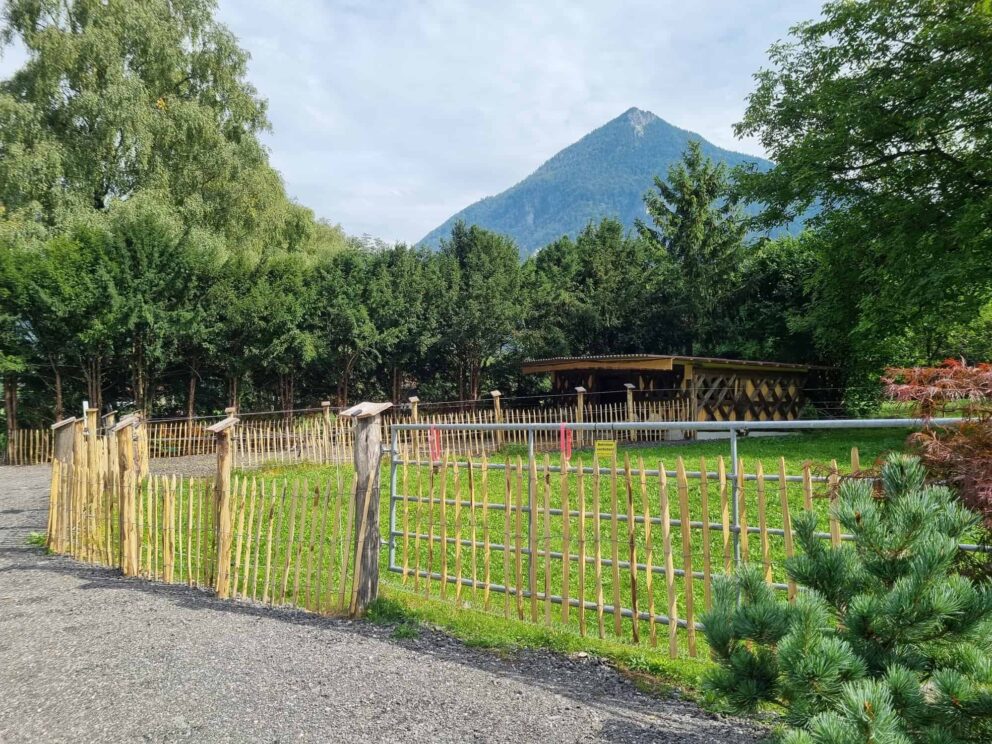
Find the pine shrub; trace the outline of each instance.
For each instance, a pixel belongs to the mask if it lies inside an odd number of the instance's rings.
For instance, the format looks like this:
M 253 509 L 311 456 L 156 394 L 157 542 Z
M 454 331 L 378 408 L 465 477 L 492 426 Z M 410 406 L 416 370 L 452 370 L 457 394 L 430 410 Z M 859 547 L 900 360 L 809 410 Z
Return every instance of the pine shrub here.
M 791 605 L 764 582 L 759 566 L 746 565 L 715 583 L 713 607 L 703 617 L 705 632 L 717 664 L 704 679 L 704 687 L 739 713 L 770 704 L 781 706 L 790 729 L 783 739 L 789 744 L 926 743 L 992 742 L 992 589 L 955 572 L 958 544 L 978 518 L 959 503 L 947 487 L 925 484 L 925 471 L 918 458 L 896 454 L 884 461 L 878 485 L 866 480 L 844 481 L 834 511 L 843 529 L 855 539 L 836 548 L 818 534 L 816 514 L 807 511 L 794 517 L 794 531 L 800 551 L 786 563 L 788 573 L 801 589 Z

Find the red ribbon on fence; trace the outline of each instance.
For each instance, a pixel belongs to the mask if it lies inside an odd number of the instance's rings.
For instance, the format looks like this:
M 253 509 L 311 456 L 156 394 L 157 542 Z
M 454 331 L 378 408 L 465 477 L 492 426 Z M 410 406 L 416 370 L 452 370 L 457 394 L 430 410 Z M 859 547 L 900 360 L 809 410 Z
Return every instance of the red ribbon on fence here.
M 573 431 L 567 428 L 564 422 L 560 424 L 560 450 L 564 461 L 566 462 L 570 460 L 572 453 Z
M 435 427 L 431 427 L 429 431 L 429 444 L 431 461 L 440 462 L 442 457 L 441 432 Z

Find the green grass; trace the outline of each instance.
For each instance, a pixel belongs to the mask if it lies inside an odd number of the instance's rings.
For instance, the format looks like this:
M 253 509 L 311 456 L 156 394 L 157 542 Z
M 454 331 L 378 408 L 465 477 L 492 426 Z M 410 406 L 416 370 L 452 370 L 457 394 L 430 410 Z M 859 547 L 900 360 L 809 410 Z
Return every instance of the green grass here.
M 39 532 L 30 532 L 26 539 L 27 544 L 33 547 L 47 549 L 47 537 L 45 533 Z

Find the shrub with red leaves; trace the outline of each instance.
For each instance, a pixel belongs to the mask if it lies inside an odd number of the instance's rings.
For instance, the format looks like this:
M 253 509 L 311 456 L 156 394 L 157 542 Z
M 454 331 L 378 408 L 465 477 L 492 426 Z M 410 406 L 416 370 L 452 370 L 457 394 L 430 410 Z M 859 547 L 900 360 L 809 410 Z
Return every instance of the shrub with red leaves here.
M 911 435 L 910 443 L 919 453 L 929 471 L 955 488 L 966 505 L 983 515 L 987 527 L 992 529 L 992 364 L 968 365 L 958 360 L 948 359 L 938 367 L 888 368 L 883 378 L 888 396 L 893 400 L 914 403 L 919 414 L 927 423 L 923 431 Z M 960 425 L 941 427 L 930 425 L 929 420 L 952 411 L 966 418 Z

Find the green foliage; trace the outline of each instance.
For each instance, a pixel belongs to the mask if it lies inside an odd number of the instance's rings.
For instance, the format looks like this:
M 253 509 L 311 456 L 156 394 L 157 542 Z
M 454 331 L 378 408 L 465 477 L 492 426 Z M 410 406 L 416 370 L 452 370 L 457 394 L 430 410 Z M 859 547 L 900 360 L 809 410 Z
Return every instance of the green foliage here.
M 853 535 L 853 545 L 831 546 L 818 534 L 815 513 L 797 515 L 793 524 L 800 552 L 786 563 L 788 574 L 801 588 L 794 604 L 777 599 L 757 566 L 744 565 L 736 575 L 721 578 L 715 585 L 713 608 L 703 616 L 706 635 L 718 664 L 705 678 L 706 689 L 738 711 L 752 711 L 769 702 L 783 706 L 787 722 L 795 729 L 784 740 L 795 744 L 876 741 L 909 742 L 980 742 L 992 735 L 992 589 L 955 573 L 958 543 L 976 523 L 976 516 L 961 506 L 946 487 L 928 485 L 918 458 L 891 454 L 883 465 L 879 490 L 866 480 L 844 481 L 834 513 L 844 531 Z
M 715 337 L 723 320 L 722 311 L 731 293 L 741 256 L 746 225 L 736 209 L 728 200 L 728 185 L 726 167 L 704 157 L 700 143 L 694 140 L 689 142 L 681 160 L 668 169 L 667 179 L 655 176 L 654 189 L 644 196 L 646 210 L 654 225 L 637 220 L 637 230 L 668 262 L 663 285 L 685 335 L 683 349 L 691 355 L 703 341 Z
M 757 137 L 776 165 L 766 172 L 741 173 L 740 186 L 747 199 L 765 204 L 763 225 L 780 223 L 816 204 L 821 210 L 811 224 L 810 245 L 820 257 L 809 303 L 810 326 L 820 347 L 857 368 L 877 373 L 887 364 L 934 363 L 950 353 L 949 330 L 971 322 L 992 294 L 992 272 L 988 258 L 992 240 L 992 66 L 992 16 L 987 3 L 964 0 L 922 3 L 917 0 L 870 0 L 826 3 L 821 19 L 796 26 L 788 40 L 771 47 L 769 67 L 760 71 L 738 134 Z

